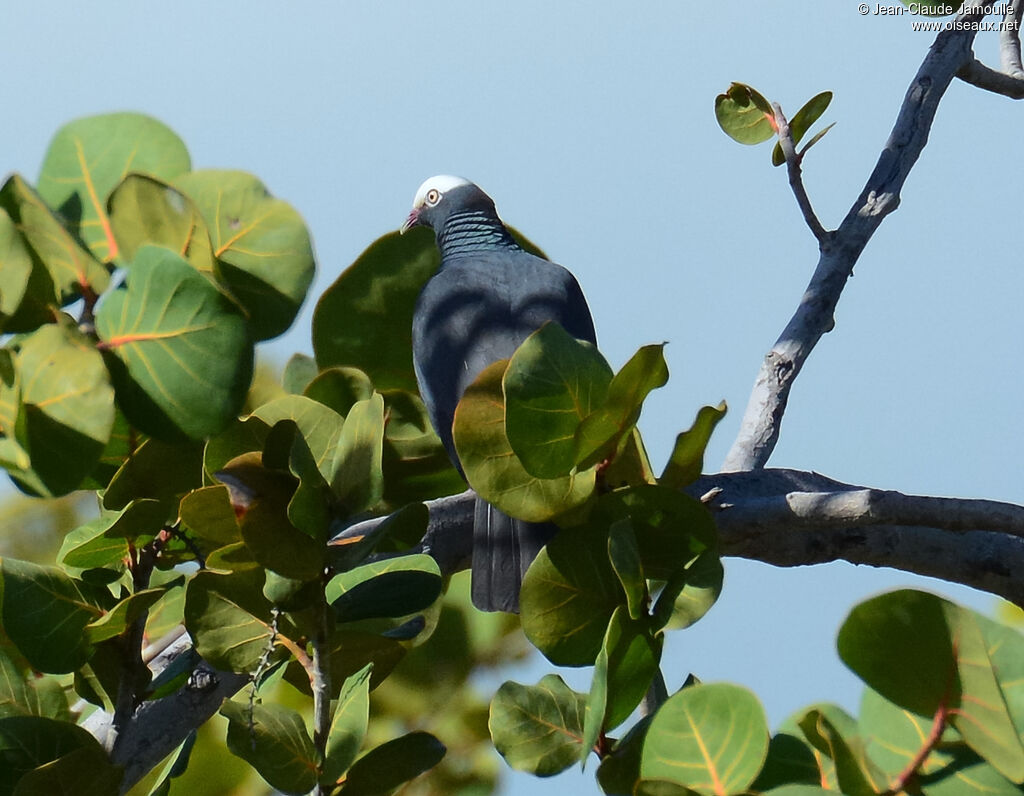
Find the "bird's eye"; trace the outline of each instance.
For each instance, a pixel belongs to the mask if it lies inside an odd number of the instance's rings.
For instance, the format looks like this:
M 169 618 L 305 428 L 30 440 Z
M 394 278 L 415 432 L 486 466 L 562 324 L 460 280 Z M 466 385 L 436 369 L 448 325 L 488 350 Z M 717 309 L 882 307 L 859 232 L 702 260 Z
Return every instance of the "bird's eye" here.
M 432 207 L 438 204 L 442 195 L 440 191 L 436 189 L 430 189 L 427 193 L 425 199 L 427 205 Z

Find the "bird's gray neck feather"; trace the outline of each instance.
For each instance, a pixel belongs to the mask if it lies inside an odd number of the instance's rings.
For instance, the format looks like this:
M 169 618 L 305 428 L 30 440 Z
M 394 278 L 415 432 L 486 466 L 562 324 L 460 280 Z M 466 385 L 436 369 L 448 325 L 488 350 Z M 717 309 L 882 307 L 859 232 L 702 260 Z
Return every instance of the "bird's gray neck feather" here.
M 438 244 L 443 258 L 448 259 L 459 255 L 476 253 L 481 251 L 499 249 L 516 250 L 520 248 L 499 219 L 482 211 L 467 211 L 449 216 L 442 232 L 438 237 Z

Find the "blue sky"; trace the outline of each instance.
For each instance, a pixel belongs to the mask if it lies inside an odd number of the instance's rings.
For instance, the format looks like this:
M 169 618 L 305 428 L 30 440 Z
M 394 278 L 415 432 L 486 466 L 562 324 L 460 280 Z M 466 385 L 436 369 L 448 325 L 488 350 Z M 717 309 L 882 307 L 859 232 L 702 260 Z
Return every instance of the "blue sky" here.
M 641 344 L 666 340 L 672 379 L 650 402 L 641 424 L 656 467 L 701 404 L 728 400 L 731 410 L 711 446 L 706 468 L 716 469 L 732 440 L 759 364 L 794 309 L 815 263 L 816 249 L 767 147 L 740 147 L 719 131 L 713 116 L 713 98 L 735 80 L 751 83 L 791 114 L 819 90 L 836 92 L 824 122 L 838 122 L 804 164 L 808 191 L 825 226 L 835 227 L 860 191 L 886 138 L 904 93 L 934 37 L 912 31 L 909 17 L 862 16 L 853 1 L 699 4 L 667 0 L 494 4 L 475 2 L 184 2 L 161 4 L 130 2 L 4 4 L 0 12 L 7 61 L 1 167 L 35 180 L 49 138 L 62 123 L 79 116 L 122 109 L 151 113 L 175 129 L 189 145 L 195 166 L 250 170 L 302 213 L 313 232 L 319 276 L 295 330 L 265 349 L 282 360 L 295 350 L 310 352 L 309 321 L 315 298 L 370 241 L 402 223 L 419 182 L 435 173 L 461 173 L 492 194 L 501 214 L 577 275 L 590 301 L 603 351 L 617 367 Z M 1019 266 L 1016 152 L 1021 109 L 1008 100 L 954 82 L 940 109 L 929 145 L 906 185 L 900 209 L 886 220 L 864 253 L 839 307 L 836 330 L 824 338 L 797 382 L 772 464 L 818 471 L 841 480 L 907 492 L 1024 501 L 1018 452 L 1024 440 L 1018 413 L 1024 274 Z M 835 632 L 852 603 L 885 589 L 920 584 L 988 612 L 995 603 L 988 596 L 899 573 L 842 565 L 784 570 L 732 560 L 722 599 L 705 622 L 670 639 L 665 670 L 671 688 L 693 671 L 705 680 L 730 680 L 752 687 L 761 696 L 773 724 L 810 701 L 829 699 L 856 710 L 858 687 L 834 654 Z M 507 778 L 507 793 L 597 792 L 591 776 L 571 772 L 542 784 L 518 775 Z M 990 33 L 976 43 L 979 56 L 995 59 L 997 44 Z M 532 683 L 548 668 L 540 661 L 514 675 Z M 574 672 L 569 681 L 585 688 L 587 673 Z

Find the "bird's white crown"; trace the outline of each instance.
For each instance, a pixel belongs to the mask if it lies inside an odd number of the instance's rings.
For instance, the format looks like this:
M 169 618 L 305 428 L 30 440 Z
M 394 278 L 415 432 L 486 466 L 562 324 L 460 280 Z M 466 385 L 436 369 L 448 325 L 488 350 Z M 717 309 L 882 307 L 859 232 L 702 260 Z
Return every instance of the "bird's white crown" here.
M 472 185 L 470 181 L 464 178 L 450 175 L 436 175 L 425 180 L 419 188 L 416 193 L 413 204 L 414 209 L 422 206 L 425 202 L 428 191 L 435 190 L 442 194 L 457 187 L 465 185 Z

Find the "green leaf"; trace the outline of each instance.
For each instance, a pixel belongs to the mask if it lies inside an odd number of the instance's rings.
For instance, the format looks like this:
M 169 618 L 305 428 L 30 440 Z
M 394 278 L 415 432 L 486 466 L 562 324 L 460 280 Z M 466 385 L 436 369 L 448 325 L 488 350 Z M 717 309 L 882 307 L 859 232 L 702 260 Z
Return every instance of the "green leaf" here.
M 21 406 L 15 430 L 16 440 L 30 458 L 32 473 L 11 472 L 14 478 L 34 491 L 47 496 L 65 494 L 75 489 L 94 468 L 109 439 L 114 420 L 114 392 L 102 358 L 87 338 L 69 321 L 45 326 L 23 338 L 16 362 L 20 376 Z
M 446 747 L 432 735 L 425 732 L 413 732 L 387 742 L 369 751 L 349 769 L 341 795 L 346 796 L 369 796 L 388 793 L 398 786 L 416 777 L 437 765 L 444 758 Z
M 645 484 L 608 493 L 600 498 L 594 515 L 609 523 L 625 518 L 630 520 L 637 541 L 645 577 L 662 580 L 671 580 L 684 572 L 695 558 L 706 550 L 717 548 L 717 529 L 708 509 L 698 501 L 673 489 L 658 485 Z
M 988 652 L 988 645 L 973 612 L 946 601 L 945 606 L 955 646 L 961 695 L 957 708 L 951 711 L 950 721 L 970 747 L 1007 778 L 1018 785 L 1024 783 L 1024 744 L 1010 714 L 1008 706 Z
M 769 734 L 763 708 L 752 693 L 736 685 L 722 683 L 694 685 L 675 694 L 660 707 L 649 727 L 643 749 L 640 773 L 642 778 L 662 779 L 703 792 L 718 793 L 735 793 L 749 787 L 764 763 L 768 748 Z
M 545 675 L 536 686 L 527 686 L 508 681 L 500 687 L 491 702 L 489 724 L 492 739 L 497 750 L 512 768 L 544 777 L 559 773 L 581 759 L 586 697 L 571 690 L 558 675 Z
M 659 595 L 652 611 L 656 628 L 682 629 L 690 626 L 703 617 L 716 602 L 721 592 L 724 578 L 724 569 L 717 550 L 706 550 L 698 555 L 687 567 L 667 584 Z
M 320 370 L 337 365 L 356 367 L 365 372 L 378 389 L 400 389 L 412 392 L 417 390 L 411 351 L 411 331 L 414 305 L 424 284 L 437 269 L 440 261 L 432 233 L 423 227 L 402 235 L 395 232 L 383 236 L 373 243 L 334 282 L 322 295 L 315 309 L 312 326 L 313 347 Z
M 592 664 L 601 648 L 609 620 L 617 607 L 626 602 L 621 587 L 608 559 L 608 536 L 599 529 L 578 526 L 563 529 L 545 546 L 529 568 L 524 578 L 520 598 L 522 627 L 527 638 L 555 665 L 576 666 Z
M 216 485 L 193 490 L 181 499 L 179 514 L 183 532 L 206 548 L 211 549 L 239 541 L 241 537 L 235 513 L 230 501 L 229 491 L 224 485 Z
M 826 91 L 816 95 L 803 106 L 789 121 L 790 135 L 793 141 L 794 145 L 798 144 L 804 135 L 826 110 L 832 99 L 832 92 Z M 780 144 L 776 143 L 772 156 L 773 165 L 778 166 L 786 161 Z
M 14 716 L 0 719 L 0 793 L 11 794 L 15 792 L 16 785 L 28 772 L 81 750 L 86 750 L 93 761 L 107 757 L 96 740 L 85 730 L 69 722 L 33 716 Z M 62 791 L 37 790 L 34 786 L 44 780 L 30 781 L 28 793 L 48 796 Z M 72 758 L 72 763 L 84 766 L 85 761 L 80 758 Z M 90 769 L 99 775 L 99 767 Z M 111 774 L 112 767 L 108 767 L 107 775 Z M 65 768 L 62 773 L 70 773 Z
M 373 506 L 379 502 L 383 493 L 382 452 L 385 422 L 383 397 L 377 392 L 372 398 L 356 402 L 349 411 L 340 435 L 335 455 L 338 465 L 330 483 L 333 491 L 349 515 L 356 514 Z
M 754 791 L 768 791 L 775 786 L 800 783 L 815 785 L 823 781 L 822 774 L 818 766 L 819 756 L 811 745 L 800 735 L 780 730 L 770 741 L 766 760 L 764 766 L 752 786 Z
M 103 749 L 96 744 L 70 751 L 55 760 L 26 773 L 22 776 L 13 792 L 13 796 L 115 796 L 120 793 L 120 786 L 124 772 L 122 768 L 111 763 Z
M 626 796 L 632 796 L 639 780 L 639 770 L 643 745 L 649 725 L 653 715 L 649 715 L 642 718 L 620 739 L 612 747 L 609 754 L 603 757 L 597 772 L 597 780 L 605 793 Z
M 452 464 L 447 452 L 432 427 L 421 399 L 415 394 L 399 390 L 384 391 L 386 420 L 382 464 L 384 483 L 383 499 L 389 505 L 396 506 L 459 492 L 465 488 L 465 481 Z
M 42 284 L 36 283 L 40 301 L 50 303 L 51 286 L 55 291 L 54 303 L 68 303 L 86 293 L 101 294 L 109 284 L 109 272 L 63 225 L 37 193 L 18 175 L 12 175 L 0 190 L 0 206 L 6 211 L 49 274 L 50 280 L 42 280 Z
M 644 697 L 658 669 L 663 637 L 653 638 L 645 623 L 631 620 L 623 606 L 619 606 L 610 620 L 601 650 L 596 659 L 585 719 L 581 762 L 585 764 L 587 758 L 604 731 L 612 729 L 627 719 Z
M 749 85 L 733 82 L 726 93 L 717 96 L 715 102 L 715 116 L 722 130 L 737 142 L 752 145 L 768 140 L 775 135 L 774 113 L 769 102 Z
M 86 634 L 90 643 L 97 644 L 108 639 L 121 635 L 127 628 L 131 624 L 158 601 L 166 592 L 161 588 L 154 588 L 136 592 L 121 600 L 100 618 L 90 623 L 86 628 Z
M 230 751 L 250 764 L 274 788 L 288 794 L 305 794 L 315 786 L 317 781 L 318 756 L 301 716 L 294 710 L 275 704 L 253 704 L 251 714 L 248 706 L 225 699 L 219 713 L 228 719 L 227 747 Z
M 147 246 L 139 250 L 128 277 L 128 288 L 109 294 L 97 313 L 96 326 L 115 378 L 119 404 L 134 425 L 155 436 L 176 438 L 183 434 L 197 439 L 221 431 L 240 409 L 252 375 L 253 351 L 244 320 L 224 296 L 177 254 L 159 247 Z
M 234 460 L 217 473 L 218 478 L 230 487 L 233 497 L 232 502 L 239 517 L 239 529 L 243 540 L 257 562 L 285 577 L 302 580 L 311 580 L 317 577 L 322 568 L 327 552 L 320 537 L 297 527 L 291 518 L 291 509 L 296 491 L 296 483 L 292 474 L 264 467 L 260 454 L 246 454 Z
M 166 514 L 161 504 L 154 500 L 138 500 L 130 503 L 121 511 L 103 511 L 100 517 L 85 524 L 65 537 L 58 558 L 65 566 L 80 569 L 88 569 L 105 567 L 122 571 L 129 552 L 128 540 L 143 536 L 154 537 L 163 527 Z
M 841 658 L 866 682 L 888 700 L 921 716 L 930 717 L 940 711 L 947 712 L 950 723 L 963 735 L 967 744 L 1013 782 L 1024 782 L 1024 748 L 989 658 L 987 642 L 972 612 L 929 594 L 908 590 L 887 593 L 856 606 L 840 630 L 838 644 Z M 883 666 L 882 659 L 891 661 L 894 656 L 904 664 L 899 667 Z
M 341 688 L 327 740 L 321 778 L 321 782 L 330 783 L 338 782 L 353 763 L 366 735 L 369 717 L 369 689 L 372 664 L 368 664 L 346 679 Z
M 824 789 L 816 785 L 804 784 L 787 784 L 770 790 L 765 792 L 764 796 L 834 796 L 834 791 Z
M 854 607 L 840 629 L 837 642 L 839 656 L 858 676 L 887 699 L 922 716 L 931 717 L 946 697 L 953 698 L 956 665 L 955 656 L 942 601 L 932 595 L 910 590 L 903 590 L 877 596 Z M 902 661 L 900 666 L 892 666 L 892 660 Z
M 1024 637 L 1019 629 L 1005 625 L 974 612 L 973 617 L 980 629 L 987 645 L 987 653 L 998 681 L 1011 716 L 1020 735 L 1024 736 Z
M 635 620 L 646 614 L 647 588 L 640 556 L 640 552 L 632 526 L 627 517 L 612 523 L 609 528 L 608 545 L 609 559 L 626 596 L 629 616 Z
M 306 354 L 295 353 L 287 360 L 282 378 L 282 385 L 286 392 L 293 394 L 303 394 L 306 389 L 318 377 L 318 370 L 315 360 Z M 338 412 L 343 415 L 347 412 Z
M 87 243 L 96 257 L 103 261 L 113 260 L 118 253 L 113 237 L 106 205 L 108 196 L 129 170 L 165 179 L 174 177 L 190 169 L 190 159 L 184 144 L 173 131 L 157 120 L 137 113 L 113 113 L 77 119 L 65 125 L 56 133 L 45 155 L 39 182 L 39 194 L 52 207 L 56 208 L 74 233 Z
M 374 391 L 373 384 L 364 372 L 356 368 L 348 367 L 331 367 L 316 374 L 299 393 L 332 409 L 344 418 L 352 408 L 358 401 L 372 398 Z
M 858 734 L 865 739 L 865 750 L 872 763 L 891 778 L 903 772 L 923 748 L 932 730 L 933 720 L 927 719 L 897 706 L 867 686 L 862 696 L 858 721 Z M 948 743 L 944 749 L 932 749 L 918 769 L 921 774 L 930 775 L 942 770 L 952 761 L 953 757 Z
M 831 760 L 834 766 L 837 783 L 842 792 L 851 796 L 872 796 L 884 790 L 888 784 L 884 775 L 873 763 L 865 752 L 863 740 L 851 732 L 845 732 L 831 722 L 827 716 L 819 710 L 811 710 L 798 722 L 805 736 L 816 749 Z
M 19 667 L 0 646 L 0 718 L 21 715 L 32 715 L 65 720 L 70 720 L 67 698 L 57 678 L 40 678 L 31 675 L 25 676 Z
M 198 572 L 188 584 L 184 612 L 186 628 L 194 640 L 198 653 L 213 666 L 235 672 L 253 672 L 267 649 L 270 638 L 274 635 L 271 606 L 262 593 L 264 576 L 261 570 L 254 570 L 224 574 L 207 570 Z M 287 630 L 286 624 L 278 630 Z
M 202 485 L 202 464 L 203 448 L 201 444 L 193 442 L 180 444 L 166 443 L 156 439 L 147 439 L 133 451 L 111 480 L 103 495 L 103 507 L 107 509 L 120 510 L 134 500 L 146 498 L 159 501 L 163 505 L 166 516 L 172 517 L 177 513 L 179 502 L 185 494 Z
M 575 434 L 583 420 L 604 403 L 612 376 L 611 367 L 593 344 L 575 339 L 557 323 L 549 322 L 525 339 L 510 359 L 502 381 L 505 400 L 505 429 L 509 443 L 527 472 L 539 478 L 551 479 L 569 474 L 577 462 Z
M 126 175 L 110 196 L 108 206 L 111 227 L 120 255 L 130 263 L 139 249 L 146 244 L 154 244 L 173 250 L 199 271 L 213 279 L 214 258 L 206 224 L 191 200 L 180 191 L 166 182 L 150 176 L 134 173 Z
M 292 206 L 282 200 L 273 198 L 257 177 L 240 171 L 203 170 L 181 175 L 173 184 L 193 200 L 208 227 L 214 254 L 216 278 L 245 310 L 255 339 L 263 340 L 275 337 L 287 330 L 298 311 L 314 276 L 315 264 L 309 233 L 302 218 Z
M 102 613 L 95 603 L 95 599 L 86 585 L 71 578 L 55 567 L 45 567 L 13 559 L 0 559 L 0 574 L 2 578 L 2 625 L 6 634 L 35 669 L 51 673 L 68 673 L 80 667 L 89 659 L 92 649 L 85 632 L 85 627 Z
M 715 407 L 705 406 L 700 409 L 693 424 L 690 429 L 678 435 L 673 450 L 662 474 L 658 480 L 659 484 L 675 489 L 681 489 L 696 480 L 702 473 L 705 450 L 713 430 L 726 413 L 726 406 L 724 402 Z
M 6 210 L 0 207 L 0 261 L 2 268 L 0 275 L 0 331 L 28 331 L 49 320 L 47 306 L 58 304 L 51 278 L 40 263 L 34 260 L 29 246 Z
M 453 429 L 454 439 L 459 458 L 469 483 L 484 500 L 509 515 L 524 520 L 542 522 L 578 507 L 593 494 L 596 481 L 595 468 L 559 478 L 540 479 L 528 473 L 513 453 L 505 433 L 504 423 L 505 411 L 501 381 L 507 362 L 503 360 L 488 366 L 466 390 L 455 414 Z
M 633 428 L 639 418 L 644 401 L 651 391 L 666 384 L 669 376 L 663 353 L 664 344 L 643 346 L 615 375 L 609 385 L 604 403 L 595 411 L 585 418 L 575 432 L 576 451 L 575 464 L 582 468 L 586 468 L 613 456 L 624 438 Z
M 171 781 L 185 773 L 197 735 L 194 729 L 166 760 L 157 775 L 156 784 L 151 787 L 148 796 L 169 796 L 171 791 Z
M 337 575 L 326 585 L 325 596 L 334 609 L 338 622 L 350 622 L 368 618 L 401 617 L 425 610 L 438 599 L 442 586 L 442 578 L 436 562 L 429 555 L 418 554 L 387 559 L 363 565 Z
M 333 410 L 322 404 L 303 396 L 291 395 L 270 402 L 257 408 L 251 416 L 272 427 L 284 420 L 290 420 L 294 422 L 307 446 L 324 481 L 330 483 L 336 478 L 341 462 L 339 453 L 345 419 Z

